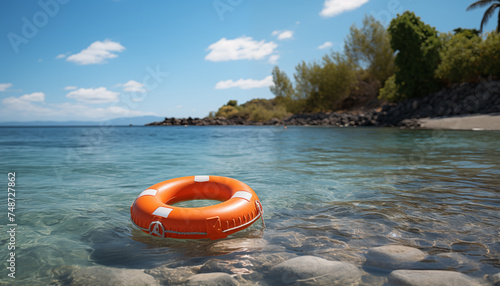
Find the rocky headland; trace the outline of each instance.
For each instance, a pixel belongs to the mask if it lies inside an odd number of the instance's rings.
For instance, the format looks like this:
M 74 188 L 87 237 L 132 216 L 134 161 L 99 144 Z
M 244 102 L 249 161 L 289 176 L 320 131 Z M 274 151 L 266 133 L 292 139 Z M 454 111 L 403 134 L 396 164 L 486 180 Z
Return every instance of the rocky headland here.
M 483 81 L 475 83 L 465 83 L 445 89 L 422 98 L 408 100 L 395 104 L 388 104 L 376 109 L 365 111 L 317 113 L 296 114 L 283 119 L 273 119 L 262 122 L 249 121 L 241 117 L 225 118 L 167 118 L 163 121 L 150 123 L 146 126 L 154 126 L 195 125 L 199 126 L 210 125 L 265 125 L 328 126 L 345 127 L 368 126 L 415 128 L 424 127 L 421 119 L 434 118 L 445 118 L 457 116 L 500 113 L 500 81 Z

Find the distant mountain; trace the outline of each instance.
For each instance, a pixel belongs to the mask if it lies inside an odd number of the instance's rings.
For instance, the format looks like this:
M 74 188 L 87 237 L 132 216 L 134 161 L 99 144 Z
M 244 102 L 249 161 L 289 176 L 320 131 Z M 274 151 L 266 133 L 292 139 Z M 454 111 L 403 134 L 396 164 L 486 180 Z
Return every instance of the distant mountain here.
M 45 121 L 38 121 L 16 122 L 0 122 L 0 126 L 99 126 L 103 124 L 107 125 L 120 126 L 127 126 L 131 125 L 138 126 L 142 126 L 148 123 L 158 121 L 162 121 L 165 119 L 163 117 L 153 116 L 143 116 L 139 117 L 129 117 L 117 118 L 109 120 L 103 121 Z

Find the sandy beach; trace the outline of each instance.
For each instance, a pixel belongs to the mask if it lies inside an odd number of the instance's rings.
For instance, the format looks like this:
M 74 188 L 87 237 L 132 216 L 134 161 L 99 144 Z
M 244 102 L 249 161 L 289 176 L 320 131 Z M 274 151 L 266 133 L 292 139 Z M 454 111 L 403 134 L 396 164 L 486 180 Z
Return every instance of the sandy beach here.
M 440 129 L 463 130 L 500 130 L 500 113 L 491 113 L 493 114 L 471 115 L 458 116 L 439 118 L 428 118 L 420 119 L 420 123 L 422 128 L 427 129 Z

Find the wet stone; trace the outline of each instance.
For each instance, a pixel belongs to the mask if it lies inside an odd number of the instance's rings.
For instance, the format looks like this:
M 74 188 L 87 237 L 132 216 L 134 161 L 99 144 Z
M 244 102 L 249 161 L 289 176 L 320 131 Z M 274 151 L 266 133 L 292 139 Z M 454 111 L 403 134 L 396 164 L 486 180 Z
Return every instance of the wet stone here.
M 267 240 L 261 239 L 235 238 L 237 239 L 231 239 L 221 240 L 214 243 L 210 248 L 210 252 L 224 253 L 238 251 L 258 250 L 263 249 L 267 244 Z
M 230 260 L 210 259 L 201 267 L 200 272 L 202 273 L 221 272 L 231 274 L 248 274 L 252 273 L 253 264 L 250 260 L 246 259 L 238 260 Z
M 166 266 L 161 266 L 156 268 L 145 270 L 145 274 L 146 273 L 152 276 L 158 280 L 163 285 L 167 285 L 184 283 L 188 278 L 197 273 L 199 267 L 193 266 L 195 267 L 185 267 L 183 266 L 175 268 L 170 268 Z
M 295 255 L 293 254 L 282 252 L 284 253 L 267 253 L 245 254 L 227 259 L 212 258 L 203 264 L 198 273 L 205 273 L 220 272 L 227 273 L 231 275 L 237 275 L 246 279 L 254 281 L 259 281 L 263 279 L 263 274 L 269 272 L 272 267 L 288 259 L 295 257 Z
M 416 263 L 424 259 L 427 255 L 422 251 L 418 249 L 410 247 L 398 245 L 385 245 L 387 246 L 375 247 L 369 249 L 366 255 L 366 260 L 365 265 L 370 266 L 393 269 L 412 268 L 416 267 Z
M 86 285 L 101 286 L 107 285 L 126 286 L 155 285 L 160 285 L 151 275 L 145 273 L 144 270 L 107 267 L 99 266 L 91 266 L 93 267 L 79 268 L 74 269 L 68 278 L 69 285 L 75 286 Z
M 186 285 L 191 286 L 199 285 L 208 286 L 227 286 L 240 285 L 233 277 L 226 273 L 215 272 L 215 273 L 196 274 L 190 277 L 187 281 Z
M 321 258 L 313 256 L 301 256 L 283 262 L 272 268 L 270 274 L 274 277 L 278 277 L 279 281 L 274 282 L 280 284 L 319 285 L 344 285 L 360 281 L 362 273 L 357 267 L 349 263 L 337 261 L 331 261 Z
M 500 286 L 500 272 L 498 273 L 493 275 L 489 275 L 488 278 L 489 281 L 495 286 Z
M 435 270 L 395 270 L 389 275 L 388 280 L 391 285 L 400 286 L 425 286 L 429 285 L 438 286 L 470 286 L 481 285 L 479 282 L 463 274 L 458 272 Z
M 460 267 L 462 271 L 466 270 L 470 270 L 479 268 L 478 263 L 458 253 L 449 252 L 451 253 L 442 253 L 437 255 L 433 257 L 437 262 L 436 268 L 447 269 L 453 268 L 456 269 Z

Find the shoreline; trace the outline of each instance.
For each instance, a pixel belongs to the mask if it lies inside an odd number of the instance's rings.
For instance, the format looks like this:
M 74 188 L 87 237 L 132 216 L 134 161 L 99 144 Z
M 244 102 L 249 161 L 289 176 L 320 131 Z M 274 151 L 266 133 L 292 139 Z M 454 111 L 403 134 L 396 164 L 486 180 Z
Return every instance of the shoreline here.
M 472 130 L 476 131 L 489 130 L 500 130 L 500 113 L 491 113 L 493 114 L 467 115 L 455 116 L 451 117 L 437 118 L 424 118 L 419 120 L 422 129 L 437 129 L 460 130 Z
M 477 130 L 500 130 L 500 81 L 483 81 L 475 83 L 466 83 L 442 90 L 422 98 L 410 99 L 394 104 L 386 104 L 380 108 L 363 111 L 352 111 L 343 113 L 337 112 L 327 112 L 295 114 L 283 119 L 276 118 L 261 122 L 249 121 L 242 117 L 224 118 L 190 118 L 185 119 L 171 118 L 166 118 L 162 121 L 146 124 L 146 126 L 157 125 L 161 126 L 184 125 L 265 125 L 316 126 L 354 127 L 361 126 L 394 127 L 413 129 L 419 128 L 430 129 Z
M 399 125 L 384 124 L 379 121 L 379 114 L 374 111 L 367 113 L 356 114 L 344 113 L 328 113 L 306 114 L 293 115 L 283 120 L 277 119 L 261 122 L 246 121 L 242 118 L 234 118 L 230 119 L 222 118 L 189 118 L 185 119 L 167 118 L 161 122 L 154 122 L 144 126 L 326 126 L 343 128 L 348 127 L 395 127 L 405 129 L 434 129 L 453 130 L 496 131 L 500 130 L 500 113 L 456 115 L 457 116 L 416 118 L 406 119 L 402 120 Z

